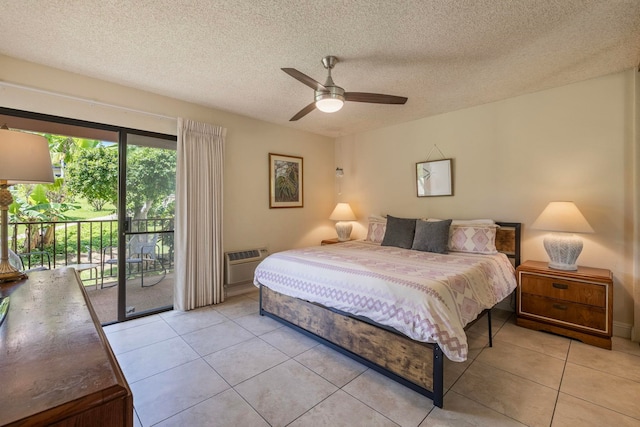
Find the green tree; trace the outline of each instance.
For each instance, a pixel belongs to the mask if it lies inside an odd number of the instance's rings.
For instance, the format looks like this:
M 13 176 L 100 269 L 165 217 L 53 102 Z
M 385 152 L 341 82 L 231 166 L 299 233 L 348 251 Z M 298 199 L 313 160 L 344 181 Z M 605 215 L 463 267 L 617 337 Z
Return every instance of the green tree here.
M 132 213 L 133 219 L 146 219 L 151 214 L 157 214 L 173 202 L 175 191 L 176 152 L 172 150 L 164 150 L 155 148 L 139 147 L 129 147 L 127 154 L 127 210 Z
M 48 141 L 53 165 L 59 167 L 61 176 L 64 177 L 65 173 L 64 173 L 66 165 L 72 162 L 75 156 L 80 150 L 85 149 L 98 147 L 100 145 L 100 141 L 96 140 L 49 134 L 42 134 Z
M 111 147 L 99 147 L 95 148 L 78 150 L 73 160 L 67 166 L 65 182 L 69 189 L 73 194 L 80 195 L 86 198 L 93 208 L 97 211 L 101 210 L 106 203 L 117 204 L 118 162 L 118 154 L 116 149 Z
M 9 218 L 10 222 L 51 222 L 71 219 L 64 213 L 67 211 L 80 208 L 75 204 L 52 202 L 47 197 L 49 185 L 38 184 L 34 185 L 30 184 L 22 184 L 13 189 L 13 202 L 9 207 Z M 25 247 L 25 250 L 30 250 L 42 244 L 48 245 L 52 243 L 53 237 L 53 227 L 49 225 L 43 229 L 36 227 L 29 227 L 30 233 L 30 247 Z

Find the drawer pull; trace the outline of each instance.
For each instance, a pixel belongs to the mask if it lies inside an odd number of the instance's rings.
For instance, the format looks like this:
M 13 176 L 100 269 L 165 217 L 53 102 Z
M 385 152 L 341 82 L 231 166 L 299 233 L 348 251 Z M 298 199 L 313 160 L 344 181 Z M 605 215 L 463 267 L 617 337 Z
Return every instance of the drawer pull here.
M 568 285 L 564 284 L 557 283 L 553 283 L 552 286 L 557 289 L 561 289 L 565 290 L 568 289 Z
M 560 310 L 567 310 L 568 307 L 565 305 L 554 303 L 553 306 L 553 308 Z

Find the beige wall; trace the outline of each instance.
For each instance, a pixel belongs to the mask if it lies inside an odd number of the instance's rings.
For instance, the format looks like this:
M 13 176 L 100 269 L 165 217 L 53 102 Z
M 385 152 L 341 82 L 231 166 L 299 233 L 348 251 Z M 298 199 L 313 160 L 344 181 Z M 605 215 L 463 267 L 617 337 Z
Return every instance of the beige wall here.
M 614 276 L 614 333 L 628 336 L 633 322 L 633 247 L 636 234 L 633 229 L 634 208 L 630 156 L 636 143 L 634 136 L 634 71 L 630 71 L 553 89 L 369 132 L 336 139 L 336 166 L 344 167 L 341 201 L 350 202 L 361 222 L 353 234 L 362 238 L 366 233 L 366 217 L 370 214 L 389 214 L 408 217 L 485 218 L 523 223 L 523 259 L 548 260 L 542 245 L 543 233 L 527 229 L 550 200 L 574 200 L 594 229 L 594 234 L 584 235 L 585 247 L 579 260 L 581 264 L 612 269 Z M 434 144 L 454 162 L 454 197 L 416 197 L 415 162 L 426 160 Z M 431 161 L 441 157 L 437 150 L 432 150 Z
M 0 106 L 169 134 L 176 135 L 176 117 L 182 117 L 227 127 L 225 166 L 225 208 L 224 241 L 225 251 L 266 246 L 272 251 L 318 244 L 323 238 L 332 237 L 333 225 L 328 219 L 334 200 L 333 173 L 334 147 L 332 139 L 291 129 L 122 86 L 6 57 L 0 55 Z M 269 209 L 268 188 L 268 152 L 304 157 L 304 208 L 286 209 Z M 109 104 L 126 108 L 112 108 Z M 95 101 L 86 102 L 77 98 Z

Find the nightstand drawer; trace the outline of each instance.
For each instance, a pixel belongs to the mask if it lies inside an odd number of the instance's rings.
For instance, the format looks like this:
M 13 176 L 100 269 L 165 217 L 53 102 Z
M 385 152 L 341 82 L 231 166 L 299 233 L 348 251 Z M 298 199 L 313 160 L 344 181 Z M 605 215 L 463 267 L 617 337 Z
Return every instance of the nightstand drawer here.
M 542 296 L 529 294 L 522 297 L 521 308 L 521 315 L 531 315 L 543 317 L 556 322 L 558 321 L 567 323 L 577 327 L 583 327 L 600 331 L 607 332 L 607 323 L 606 308 L 581 304 Z
M 540 275 L 522 273 L 520 279 L 521 293 L 542 296 L 575 303 L 584 304 L 604 309 L 606 306 L 607 289 L 605 285 L 566 280 L 556 277 L 551 277 Z

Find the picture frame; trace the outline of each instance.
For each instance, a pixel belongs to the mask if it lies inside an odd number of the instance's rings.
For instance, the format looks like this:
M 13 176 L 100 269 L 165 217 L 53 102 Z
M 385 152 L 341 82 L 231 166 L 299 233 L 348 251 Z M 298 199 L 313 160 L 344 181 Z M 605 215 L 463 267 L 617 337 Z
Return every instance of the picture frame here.
M 303 189 L 303 158 L 301 157 L 271 153 L 269 153 L 269 208 L 294 208 L 303 207 L 304 196 Z
M 452 158 L 432 161 L 424 161 L 416 163 L 416 171 L 417 193 L 417 197 L 449 196 L 453 196 L 452 173 Z

